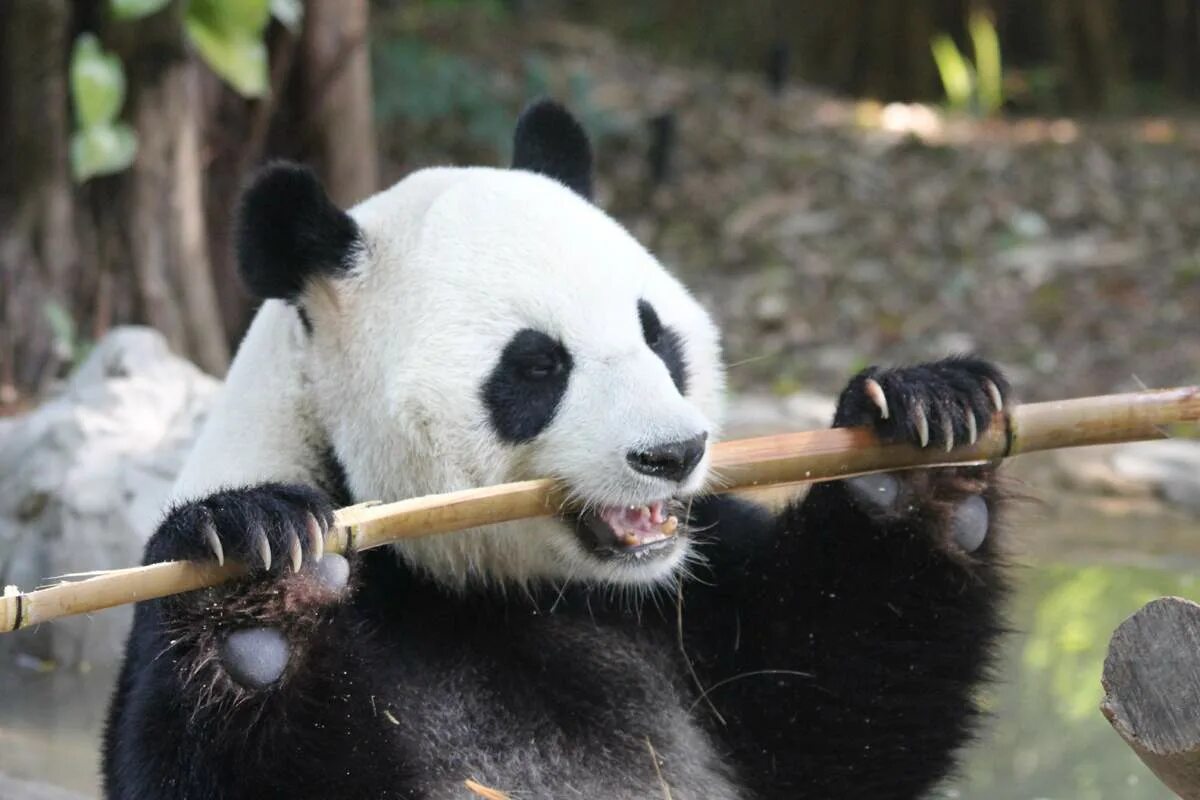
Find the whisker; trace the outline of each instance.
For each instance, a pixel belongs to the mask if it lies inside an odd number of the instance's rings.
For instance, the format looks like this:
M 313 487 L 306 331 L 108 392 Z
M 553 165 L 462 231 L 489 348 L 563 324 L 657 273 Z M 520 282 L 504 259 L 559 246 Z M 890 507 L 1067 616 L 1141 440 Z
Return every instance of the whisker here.
M 708 695 L 713 691 L 732 682 L 745 678 L 764 675 L 786 675 L 807 678 L 813 678 L 814 674 L 797 670 L 781 669 L 761 669 L 740 673 L 721 680 L 711 686 L 700 695 L 689 707 L 689 713 L 702 701 L 706 701 L 712 707 L 711 701 L 708 701 Z

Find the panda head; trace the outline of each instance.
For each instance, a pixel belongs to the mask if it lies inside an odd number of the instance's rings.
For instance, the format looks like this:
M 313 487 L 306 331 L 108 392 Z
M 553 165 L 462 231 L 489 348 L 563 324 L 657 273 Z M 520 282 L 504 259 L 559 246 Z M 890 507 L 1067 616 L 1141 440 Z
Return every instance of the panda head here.
M 659 584 L 675 574 L 696 545 L 685 528 L 664 536 L 660 520 L 682 510 L 709 479 L 709 452 L 718 432 L 723 384 L 716 327 L 701 306 L 626 230 L 591 203 L 591 149 L 582 128 L 564 108 L 546 100 L 527 109 L 516 126 L 513 168 L 436 168 L 417 172 L 345 213 L 334 206 L 311 171 L 282 163 L 264 169 L 246 192 L 239 217 L 239 260 L 245 282 L 259 296 L 293 304 L 303 401 L 341 465 L 354 498 L 388 500 L 546 476 L 560 480 L 572 500 L 562 515 L 401 542 L 396 547 L 407 562 L 451 586 L 574 580 L 631 585 Z

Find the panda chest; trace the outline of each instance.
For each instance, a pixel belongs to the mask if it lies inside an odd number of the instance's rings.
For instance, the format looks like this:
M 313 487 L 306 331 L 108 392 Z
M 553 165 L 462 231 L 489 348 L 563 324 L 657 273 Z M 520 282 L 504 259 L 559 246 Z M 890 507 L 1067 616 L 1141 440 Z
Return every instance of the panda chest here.
M 461 619 L 399 631 L 390 648 L 397 668 L 389 693 L 390 705 L 405 710 L 402 723 L 391 730 L 428 797 L 462 797 L 466 779 L 516 796 L 638 798 L 662 795 L 664 781 L 676 797 L 737 798 L 708 738 L 696 722 L 680 689 L 669 640 L 657 641 L 639 629 L 563 614 Z

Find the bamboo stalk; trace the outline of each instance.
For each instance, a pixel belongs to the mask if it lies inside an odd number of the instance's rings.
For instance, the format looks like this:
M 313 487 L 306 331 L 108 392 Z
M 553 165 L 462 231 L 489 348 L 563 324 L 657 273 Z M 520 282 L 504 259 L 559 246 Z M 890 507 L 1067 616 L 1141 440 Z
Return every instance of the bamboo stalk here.
M 870 429 L 848 428 L 789 433 L 720 443 L 713 446 L 712 468 L 718 484 L 712 491 L 725 492 L 781 484 L 822 481 L 896 469 L 981 463 L 1041 450 L 1166 438 L 1162 426 L 1200 420 L 1200 386 L 1020 405 L 1003 414 L 976 443 L 947 452 L 879 442 Z M 565 493 L 553 480 L 540 479 L 414 498 L 387 504 L 364 503 L 339 510 L 325 543 L 326 552 L 346 552 L 380 546 L 403 538 L 429 535 L 557 513 L 565 504 Z M 0 634 L 53 619 L 216 585 L 246 574 L 242 565 L 231 562 L 224 565 L 171 562 L 105 572 L 26 593 L 6 586 L 0 609 Z

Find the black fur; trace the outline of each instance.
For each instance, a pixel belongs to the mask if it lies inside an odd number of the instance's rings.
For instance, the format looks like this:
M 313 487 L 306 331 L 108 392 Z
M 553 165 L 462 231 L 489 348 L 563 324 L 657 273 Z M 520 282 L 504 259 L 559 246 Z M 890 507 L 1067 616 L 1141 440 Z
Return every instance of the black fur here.
M 307 280 L 317 274 L 340 275 L 351 269 L 362 243 L 361 233 L 355 222 L 329 199 L 315 174 L 306 167 L 286 162 L 276 162 L 262 169 L 253 180 L 243 195 L 237 219 L 236 243 L 240 274 L 249 291 L 260 299 L 276 298 L 294 300 L 301 294 Z
M 644 299 L 638 302 L 638 312 L 644 338 L 648 346 L 657 354 L 667 367 L 673 382 L 681 394 L 686 394 L 688 385 L 687 376 L 687 369 L 681 337 L 673 330 L 662 325 L 652 305 Z
M 502 352 L 501 356 L 482 389 L 483 402 L 488 410 L 495 431 L 505 442 L 518 443 L 534 438 L 551 422 L 565 393 L 573 364 L 570 354 L 561 343 L 540 331 L 525 328 L 514 335 Z
M 968 436 L 967 412 L 974 416 L 977 432 L 982 433 L 990 421 L 994 410 L 984 382 L 991 381 L 1003 396 L 1009 392 L 1008 382 L 998 369 L 986 361 L 972 356 L 956 356 L 932 363 L 892 370 L 871 366 L 854 377 L 840 396 L 835 426 L 846 427 L 871 424 L 876 426 L 882 439 L 893 441 L 901 440 L 919 443 L 915 412 L 919 408 L 926 417 L 930 445 L 938 447 L 945 445 L 945 421 L 949 420 L 955 443 L 964 443 Z M 878 408 L 864 393 L 864 383 L 869 378 L 877 380 L 891 406 L 888 420 L 881 420 Z
M 546 99 L 531 104 L 519 117 L 514 136 L 513 168 L 535 172 L 555 179 L 590 201 L 593 195 L 593 173 L 591 148 L 587 135 L 573 115 L 557 102 Z
M 619 603 L 603 588 L 535 586 L 527 593 L 479 589 L 455 595 L 401 566 L 391 553 L 375 550 L 353 566 L 350 588 L 331 593 L 302 572 L 274 571 L 220 593 L 196 593 L 201 601 L 140 603 L 107 729 L 104 766 L 108 798 L 404 798 L 466 796 L 461 783 L 469 778 L 522 797 L 660 797 L 663 780 L 682 798 L 738 797 L 798 800 L 910 800 L 921 796 L 946 774 L 978 720 L 973 700 L 1002 627 L 998 608 L 1005 591 L 996 533 L 1003 502 L 988 467 L 897 472 L 906 501 L 893 510 L 876 508 L 847 482 L 822 483 L 777 515 L 738 501 L 710 496 L 692 506 L 692 525 L 708 567 L 681 585 L 678 615 L 674 592 L 654 603 Z M 148 544 L 147 561 L 195 555 L 197 521 L 213 515 L 231 552 L 248 549 L 238 534 L 261 525 L 282 532 L 304 512 L 326 512 L 317 495 L 277 485 L 224 493 L 173 512 Z M 950 414 L 976 413 L 974 384 L 983 374 L 1003 389 L 998 372 L 982 362 L 962 359 L 885 373 L 890 407 L 904 419 L 912 397 Z M 221 643 L 231 630 L 267 625 L 281 629 L 290 643 L 290 662 L 278 682 L 257 690 L 237 684 L 222 665 Z M 990 513 L 989 536 L 970 554 L 955 546 L 951 521 L 960 502 L 982 495 Z M 852 383 L 839 404 L 837 419 L 881 423 L 875 405 Z M 880 431 L 911 438 L 904 427 Z

